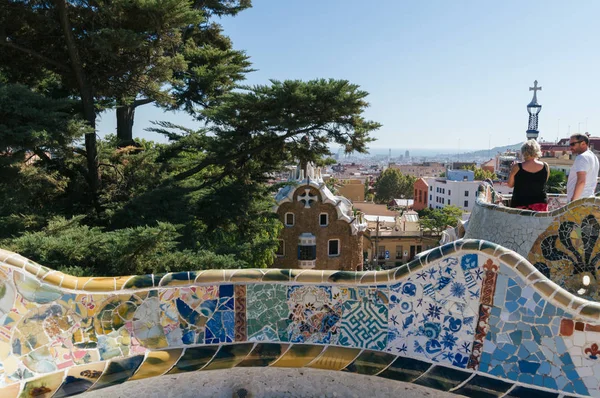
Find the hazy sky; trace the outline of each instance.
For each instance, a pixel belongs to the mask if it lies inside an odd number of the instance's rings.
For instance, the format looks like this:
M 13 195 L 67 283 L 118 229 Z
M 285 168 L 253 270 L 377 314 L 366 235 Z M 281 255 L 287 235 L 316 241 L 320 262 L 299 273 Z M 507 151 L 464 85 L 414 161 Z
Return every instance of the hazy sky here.
M 557 0 L 522 1 L 518 0 L 430 0 L 415 1 L 395 0 L 253 0 L 253 7 L 235 17 L 220 20 L 235 47 L 246 51 L 257 70 L 248 76 L 247 84 L 267 84 L 269 79 L 298 79 L 329 78 L 346 79 L 370 93 L 368 100 L 371 105 L 365 116 L 384 125 L 374 136 L 377 140 L 372 147 L 479 149 L 523 142 L 527 126 L 526 106 L 532 98 L 528 89 L 536 78 L 544 89 L 537 95 L 542 108 L 540 115 L 540 138 L 551 140 L 574 132 L 587 130 L 594 135 L 600 135 L 600 119 L 598 97 L 600 90 L 600 0 L 561 1 Z M 193 127 L 193 121 L 183 114 L 167 113 L 148 105 L 137 110 L 133 135 L 158 140 L 157 134 L 144 132 L 150 120 L 170 120 Z M 99 133 L 115 132 L 114 114 L 106 112 L 99 123 Z

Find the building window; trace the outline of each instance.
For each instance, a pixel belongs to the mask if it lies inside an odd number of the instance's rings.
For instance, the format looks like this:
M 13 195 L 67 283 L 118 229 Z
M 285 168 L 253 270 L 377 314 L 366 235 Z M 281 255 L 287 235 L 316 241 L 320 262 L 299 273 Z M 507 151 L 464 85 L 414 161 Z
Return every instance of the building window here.
M 469 205 L 469 202 L 465 200 L 464 202 L 464 206 L 466 209 Z
M 431 186 L 430 185 L 429 190 L 432 191 L 433 187 Z
M 396 248 L 396 259 L 402 259 L 403 255 L 403 246 L 399 245 L 397 245 Z
M 432 199 L 432 195 L 429 195 L 429 199 L 431 202 Z
M 312 245 L 308 246 L 309 245 L 301 246 L 299 244 L 298 249 L 298 260 L 305 261 L 315 260 L 316 258 L 316 246 Z
M 448 205 L 451 205 L 451 201 L 452 200 L 448 199 Z
M 328 224 L 328 214 L 326 213 L 321 213 L 319 216 L 319 222 L 320 226 L 327 226 Z
M 338 239 L 333 239 L 328 241 L 328 255 L 331 256 L 339 256 L 340 254 L 340 240 Z
M 449 189 L 448 195 L 451 195 L 451 190 Z
M 285 216 L 285 225 L 288 226 L 294 226 L 295 222 L 295 218 L 294 213 L 286 213 Z
M 464 192 L 464 196 L 467 197 L 469 196 L 469 191 L 468 190 Z
M 285 255 L 285 249 L 284 240 L 280 239 L 278 241 L 278 247 L 276 252 L 276 256 L 280 257 L 284 257 Z

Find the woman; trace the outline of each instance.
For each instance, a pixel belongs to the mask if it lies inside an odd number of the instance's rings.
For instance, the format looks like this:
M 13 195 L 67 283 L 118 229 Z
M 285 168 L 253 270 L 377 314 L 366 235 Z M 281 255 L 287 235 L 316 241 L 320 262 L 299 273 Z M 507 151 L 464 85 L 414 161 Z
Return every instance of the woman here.
M 513 164 L 508 180 L 508 186 L 514 188 L 511 203 L 511 207 L 536 211 L 547 211 L 548 209 L 546 190 L 545 186 L 549 176 L 549 168 L 547 164 L 538 160 L 541 156 L 541 149 L 538 143 L 534 140 L 528 140 L 521 148 L 521 152 L 524 162 Z

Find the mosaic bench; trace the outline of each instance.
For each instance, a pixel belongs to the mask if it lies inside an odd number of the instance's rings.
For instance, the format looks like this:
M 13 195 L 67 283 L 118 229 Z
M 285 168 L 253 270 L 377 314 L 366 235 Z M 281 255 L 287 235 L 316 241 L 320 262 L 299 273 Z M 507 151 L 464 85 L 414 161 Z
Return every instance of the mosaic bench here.
M 468 239 L 482 239 L 493 242 L 510 249 L 523 256 L 547 277 L 573 294 L 596 301 L 600 300 L 599 278 L 600 254 L 600 197 L 580 199 L 566 204 L 566 195 L 553 195 L 550 200 L 554 202 L 554 209 L 547 212 L 536 212 L 495 205 L 495 194 L 489 185 L 481 184 L 479 195 L 468 222 L 464 236 Z
M 600 396 L 600 305 L 569 293 L 553 283 L 519 254 L 483 240 L 460 240 L 431 250 L 412 262 L 392 270 L 363 272 L 264 269 L 214 270 L 112 278 L 77 278 L 40 266 L 14 253 L 0 250 L 0 396 L 4 398 L 41 396 L 65 397 L 134 380 L 193 371 L 207 371 L 237 367 L 303 367 L 351 372 L 418 384 L 469 396 L 486 397 L 547 397 Z

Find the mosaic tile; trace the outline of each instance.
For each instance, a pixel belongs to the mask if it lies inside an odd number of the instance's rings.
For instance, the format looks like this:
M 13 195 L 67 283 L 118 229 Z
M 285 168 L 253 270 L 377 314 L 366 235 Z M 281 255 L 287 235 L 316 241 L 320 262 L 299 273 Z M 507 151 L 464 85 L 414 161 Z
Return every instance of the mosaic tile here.
M 247 286 L 247 315 L 248 341 L 277 341 L 288 342 L 288 327 L 291 322 L 289 318 L 290 314 L 287 302 L 287 286 L 275 284 L 252 284 Z
M 199 370 L 203 368 L 212 359 L 219 348 L 219 346 L 207 346 L 205 347 L 201 346 L 197 347 L 187 348 L 183 354 L 173 367 L 167 374 L 175 374 Z
M 512 398 L 558 398 L 559 394 L 551 392 L 545 391 L 536 390 L 528 388 L 521 386 L 517 386 L 503 397 Z
M 240 363 L 248 356 L 254 345 L 251 343 L 244 343 L 246 344 L 225 345 L 220 347 L 219 351 L 214 356 L 212 359 L 202 370 L 210 370 L 225 369 L 233 367 Z
M 588 395 L 588 390 L 574 366 L 563 337 L 558 336 L 561 320 L 561 311 L 547 301 L 530 286 L 526 286 L 513 270 L 501 264 L 495 304 L 490 310 L 489 321 L 489 331 L 486 335 L 480 360 L 479 370 L 495 376 L 541 387 Z M 499 307 L 497 303 L 503 303 Z
M 381 372 L 389 366 L 397 358 L 394 355 L 375 351 L 363 351 L 355 360 L 343 369 L 346 371 L 369 375 L 375 375 Z
M 169 350 L 153 351 L 148 354 L 143 362 L 138 369 L 134 376 L 129 380 L 136 380 L 163 375 L 172 368 L 175 363 L 180 359 L 183 349 L 171 349 Z
M 97 362 L 93 364 L 87 364 L 79 366 L 75 366 L 69 369 L 63 383 L 52 398 L 59 398 L 72 396 L 86 391 L 92 387 L 93 385 L 102 374 L 106 366 L 106 362 Z
M 436 366 L 417 379 L 414 383 L 424 386 L 444 391 L 448 391 L 462 383 L 470 377 L 471 373 L 466 372 L 455 369 L 440 366 Z
M 333 300 L 331 287 L 307 285 L 309 286 L 290 286 L 287 292 L 287 301 L 289 309 L 291 322 L 288 327 L 288 341 L 292 343 L 306 343 L 335 344 L 338 342 L 340 323 L 342 316 L 342 304 L 339 298 Z
M 327 346 L 323 352 L 312 362 L 306 366 L 313 368 L 329 370 L 341 370 L 350 364 L 358 355 L 361 351 L 357 349 L 331 346 Z
M 294 344 L 288 349 L 282 357 L 272 364 L 272 366 L 279 367 L 303 367 L 307 365 L 311 362 L 324 351 L 324 346 L 319 346 L 304 344 Z
M 290 346 L 287 344 L 265 343 L 258 343 L 243 361 L 238 364 L 238 367 L 265 367 L 270 365 L 282 356 Z
M 95 390 L 107 387 L 125 382 L 134 374 L 144 359 L 144 355 L 139 355 L 131 357 L 113 360 L 109 363 L 103 373 L 91 389 L 91 390 Z
M 235 295 L 234 299 L 235 307 L 235 313 L 234 336 L 236 342 L 243 342 L 247 340 L 247 325 L 246 321 L 247 317 L 247 310 L 246 287 L 245 285 L 235 285 Z
M 426 362 L 411 358 L 399 356 L 394 361 L 389 367 L 382 372 L 378 374 L 378 376 L 399 381 L 408 382 L 412 382 L 422 375 L 425 372 L 432 367 L 431 363 Z
M 477 309 L 474 305 L 479 301 L 483 276 L 483 269 L 477 255 L 469 254 L 459 257 L 447 257 L 438 265 L 425 269 L 410 277 L 405 282 L 390 286 L 389 325 L 389 342 L 387 348 L 389 352 L 416 357 L 423 357 L 436 362 L 445 363 L 462 368 L 466 368 L 472 348 L 473 337 L 477 320 Z
M 480 375 L 476 375 L 467 382 L 467 383 L 452 391 L 454 393 L 474 398 L 495 397 L 502 397 L 514 384 Z
M 64 373 L 55 373 L 37 379 L 26 382 L 23 388 L 19 397 L 27 398 L 32 397 L 52 397 L 55 391 L 59 388 L 63 381 Z

